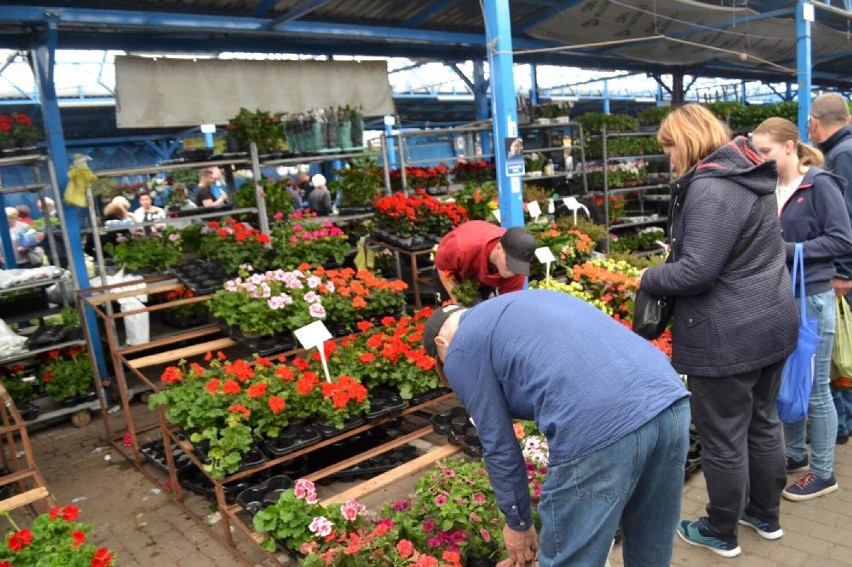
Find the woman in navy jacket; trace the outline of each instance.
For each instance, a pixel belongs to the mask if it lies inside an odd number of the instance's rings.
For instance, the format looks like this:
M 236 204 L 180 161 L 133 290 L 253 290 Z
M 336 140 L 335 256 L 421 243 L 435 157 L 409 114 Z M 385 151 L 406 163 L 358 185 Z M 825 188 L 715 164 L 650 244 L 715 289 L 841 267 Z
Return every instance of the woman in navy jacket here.
M 652 295 L 674 296 L 673 367 L 689 377 L 693 418 L 702 442 L 702 464 L 709 498 L 706 517 L 679 523 L 678 534 L 687 542 L 730 558 L 742 552 L 738 542 L 738 524 L 743 523 L 769 540 L 783 536 L 779 521 L 779 501 L 786 482 L 781 424 L 775 407 L 784 360 L 795 350 L 798 322 L 773 195 L 777 180 L 775 163 L 765 160 L 743 136 L 731 141 L 729 129 L 706 109 L 696 104 L 687 104 L 672 111 L 660 126 L 658 137 L 677 177 L 671 186 L 670 222 L 671 261 L 650 268 L 641 276 L 640 287 Z
M 812 457 L 809 463 L 805 440 L 806 434 L 806 420 L 795 424 L 785 424 L 784 429 L 788 472 L 809 471 L 782 492 L 784 497 L 794 501 L 807 500 L 835 491 L 838 487 L 833 470 L 835 443 L 837 431 L 837 414 L 831 397 L 829 371 L 836 324 L 835 301 L 831 281 L 835 274 L 834 260 L 852 252 L 852 231 L 844 200 L 845 180 L 820 169 L 824 161 L 821 152 L 799 141 L 799 132 L 793 122 L 775 116 L 760 124 L 754 132 L 753 143 L 765 157 L 776 161 L 779 176 L 776 195 L 783 237 L 786 243 L 786 261 L 791 268 L 796 243 L 803 243 L 805 270 L 805 298 L 798 297 L 796 301 L 805 301 L 808 316 L 818 320 L 820 338 L 815 359 L 813 387 L 809 401 L 808 416 L 811 422 Z

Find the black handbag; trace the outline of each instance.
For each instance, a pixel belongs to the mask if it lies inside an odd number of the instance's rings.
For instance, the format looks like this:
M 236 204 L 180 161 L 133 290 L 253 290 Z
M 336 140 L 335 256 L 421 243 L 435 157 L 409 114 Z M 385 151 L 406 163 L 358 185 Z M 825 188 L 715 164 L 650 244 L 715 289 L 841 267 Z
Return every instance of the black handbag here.
M 654 296 L 644 291 L 640 288 L 636 293 L 632 326 L 633 331 L 646 339 L 651 340 L 658 338 L 666 329 L 673 314 L 673 298 L 666 296 Z

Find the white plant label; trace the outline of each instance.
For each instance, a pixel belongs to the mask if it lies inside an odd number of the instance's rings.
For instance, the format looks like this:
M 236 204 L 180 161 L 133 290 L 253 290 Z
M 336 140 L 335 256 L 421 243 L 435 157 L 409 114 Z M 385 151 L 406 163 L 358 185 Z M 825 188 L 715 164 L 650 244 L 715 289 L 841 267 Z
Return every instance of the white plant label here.
M 562 200 L 567 208 L 573 212 L 573 218 L 575 227 L 577 223 L 577 214 L 578 210 L 583 210 L 586 214 L 586 216 L 590 218 L 590 213 L 587 207 L 581 203 L 574 197 L 568 197 Z
M 496 209 L 492 211 L 493 216 L 495 217 L 498 222 L 502 222 L 501 219 L 501 214 L 499 209 Z
M 541 247 L 535 250 L 535 255 L 538 260 L 542 263 L 546 264 L 546 282 L 550 283 L 549 282 L 550 278 L 550 269 L 551 265 L 556 259 L 552 252 L 550 248 L 545 246 L 546 247 Z
M 541 217 L 541 207 L 537 201 L 534 201 L 527 203 L 527 209 L 531 217 L 536 221 L 540 215 Z
M 332 336 L 322 321 L 316 321 L 297 330 L 294 333 L 297 339 L 305 349 L 317 348 L 318 350 L 325 375 L 328 382 L 332 382 L 323 346 L 324 342 L 332 339 Z

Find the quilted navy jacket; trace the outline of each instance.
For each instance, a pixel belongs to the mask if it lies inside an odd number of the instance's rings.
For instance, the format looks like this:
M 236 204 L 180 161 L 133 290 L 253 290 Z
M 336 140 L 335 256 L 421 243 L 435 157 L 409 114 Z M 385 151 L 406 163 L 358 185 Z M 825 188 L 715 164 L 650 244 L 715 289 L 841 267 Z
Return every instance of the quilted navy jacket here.
M 756 370 L 784 359 L 795 349 L 798 332 L 798 313 L 792 294 L 790 277 L 785 262 L 785 245 L 782 239 L 774 193 L 777 177 L 774 161 L 765 161 L 746 138 L 738 137 L 709 156 L 671 184 L 670 227 L 673 261 L 649 268 L 641 278 L 641 288 L 652 294 L 674 296 L 673 366 L 681 373 L 699 376 L 729 376 Z

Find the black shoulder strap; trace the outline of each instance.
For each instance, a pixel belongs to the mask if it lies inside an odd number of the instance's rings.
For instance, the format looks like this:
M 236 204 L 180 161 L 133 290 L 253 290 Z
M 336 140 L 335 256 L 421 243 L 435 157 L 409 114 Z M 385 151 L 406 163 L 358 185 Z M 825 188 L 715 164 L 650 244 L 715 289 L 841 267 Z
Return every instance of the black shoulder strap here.
M 746 241 L 736 250 L 731 258 L 730 257 L 729 263 L 733 262 L 741 256 L 751 245 L 762 227 L 766 213 L 766 207 L 767 197 L 759 197 L 762 207 L 762 212 L 760 220 L 757 226 L 752 232 Z

